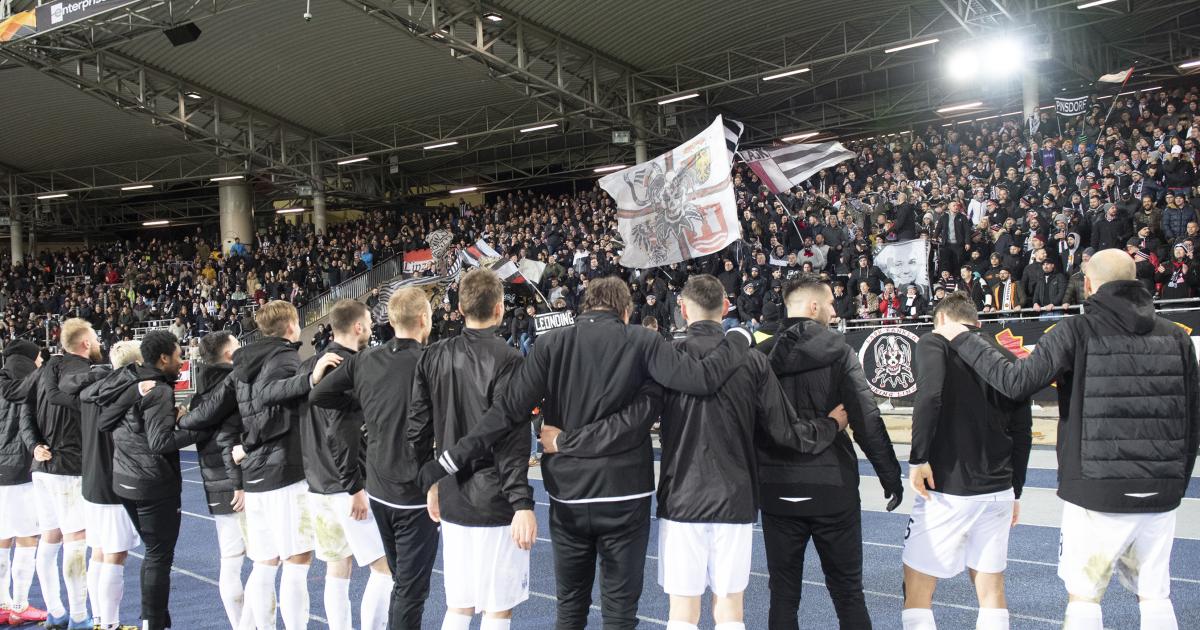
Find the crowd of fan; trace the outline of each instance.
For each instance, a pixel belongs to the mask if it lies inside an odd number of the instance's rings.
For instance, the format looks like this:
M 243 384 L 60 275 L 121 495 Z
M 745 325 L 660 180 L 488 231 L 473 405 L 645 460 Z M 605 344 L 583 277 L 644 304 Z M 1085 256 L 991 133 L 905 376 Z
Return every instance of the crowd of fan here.
M 258 303 L 281 298 L 300 306 L 321 292 L 422 241 L 416 235 L 428 230 L 421 217 L 375 212 L 359 220 L 333 225 L 327 235 L 316 235 L 311 225 L 293 224 L 280 220 L 258 231 L 254 245 L 235 239 L 222 254 L 217 235 L 200 230 L 174 241 L 153 238 L 108 243 L 85 248 L 44 251 L 14 267 L 6 256 L 0 263 L 0 342 L 21 338 L 53 347 L 61 320 L 80 316 L 93 324 L 106 348 L 121 340 L 133 338 L 139 328 L 158 327 L 165 321 L 180 340 L 198 338 L 211 331 L 228 330 L 240 336 L 254 321 L 247 316 Z
M 674 300 L 690 273 L 713 273 L 723 282 L 731 304 L 731 319 L 756 327 L 780 319 L 783 281 L 805 274 L 821 275 L 833 284 L 839 319 L 894 319 L 923 317 L 945 294 L 961 289 L 972 296 L 981 312 L 1004 312 L 1022 309 L 1059 314 L 1083 301 L 1081 264 L 1096 250 L 1121 247 L 1137 260 L 1139 277 L 1153 294 L 1164 299 L 1194 298 L 1200 290 L 1200 273 L 1194 261 L 1200 238 L 1200 114 L 1200 90 L 1195 86 L 1118 97 L 1110 115 L 1104 99 L 1083 116 L 1059 119 L 1043 110 L 1036 125 L 1016 119 L 929 126 L 924 130 L 845 143 L 858 157 L 821 173 L 788 194 L 774 197 L 742 163 L 734 166 L 735 192 L 741 218 L 742 239 L 717 255 L 646 271 L 625 269 L 619 264 L 621 245 L 611 199 L 598 187 L 569 196 L 510 191 L 484 207 L 449 209 L 460 241 L 482 238 L 515 261 L 526 256 L 548 263 L 538 288 L 554 308 L 574 309 L 589 279 L 616 274 L 630 282 L 636 306 L 634 321 L 655 325 L 666 336 L 676 321 Z M 875 263 L 879 246 L 914 239 L 927 240 L 927 264 L 928 282 L 888 278 Z M 513 308 L 505 331 L 515 345 L 532 334 L 532 319 L 523 308 Z M 435 313 L 438 335 L 456 333 L 454 286 Z
M 524 350 L 534 337 L 533 315 L 542 310 L 575 310 L 590 279 L 617 274 L 630 283 L 636 308 L 633 318 L 669 335 L 679 322 L 674 302 L 689 274 L 710 273 L 721 279 L 731 303 L 730 321 L 756 328 L 781 319 L 782 282 L 804 274 L 820 275 L 833 283 L 839 319 L 920 318 L 947 292 L 966 290 L 981 311 L 1062 310 L 1082 301 L 1081 263 L 1096 249 L 1125 248 L 1138 262 L 1139 277 L 1156 296 L 1169 300 L 1198 296 L 1200 273 L 1193 261 L 1200 241 L 1200 114 L 1200 90 L 1194 86 L 1118 97 L 1110 115 L 1102 100 L 1083 116 L 1059 119 L 1044 110 L 1036 126 L 1013 118 L 947 125 L 845 143 L 858 157 L 820 173 L 790 193 L 772 196 L 743 163 L 735 164 L 733 176 L 743 238 L 718 254 L 651 270 L 626 269 L 620 265 L 621 242 L 612 201 L 598 186 L 572 194 L 511 190 L 478 207 L 464 203 L 416 212 L 372 212 L 359 220 L 335 224 L 326 235 L 317 235 L 310 225 L 278 221 L 258 232 L 255 244 L 234 243 L 223 256 L 214 235 L 200 230 L 178 241 L 147 239 L 41 254 L 4 273 L 0 293 L 0 340 L 57 338 L 56 321 L 72 315 L 91 320 L 106 346 L 132 336 L 142 322 L 165 320 L 182 340 L 217 330 L 245 331 L 247 305 L 283 298 L 301 306 L 313 296 L 402 251 L 425 248 L 427 234 L 445 227 L 455 236 L 447 258 L 480 238 L 514 261 L 526 257 L 546 263 L 540 282 L 515 285 L 503 334 Z M 898 285 L 874 263 L 881 245 L 920 238 L 928 241 L 926 268 L 930 281 Z M 435 307 L 435 336 L 444 337 L 462 330 L 453 283 Z

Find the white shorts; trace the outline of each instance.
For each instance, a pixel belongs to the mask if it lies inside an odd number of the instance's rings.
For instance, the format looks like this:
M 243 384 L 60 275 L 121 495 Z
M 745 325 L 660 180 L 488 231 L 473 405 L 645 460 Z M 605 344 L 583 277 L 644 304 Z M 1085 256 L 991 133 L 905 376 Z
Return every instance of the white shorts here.
M 87 521 L 86 542 L 89 547 L 101 550 L 105 553 L 123 553 L 141 545 L 142 541 L 123 505 L 111 505 L 95 504 L 84 500 Z
M 307 503 L 307 482 L 300 481 L 291 485 L 271 491 L 245 493 L 245 510 L 247 526 L 247 555 L 252 561 L 260 562 L 276 559 L 284 559 L 314 550 L 312 518 Z
M 236 513 L 217 515 L 213 516 L 216 526 L 219 550 L 222 558 L 242 556 L 246 553 L 246 524 L 245 511 Z
M 37 502 L 37 496 L 33 482 L 18 485 L 0 486 L 0 540 L 6 540 L 16 537 L 30 537 L 39 535 L 41 531 L 38 518 L 38 509 L 34 507 Z
M 658 581 L 668 595 L 691 597 L 702 596 L 707 586 L 715 595 L 724 596 L 744 592 L 749 583 L 753 532 L 753 524 L 707 523 L 680 522 L 660 519 L 658 542 L 659 560 Z
M 37 517 L 43 532 L 57 529 L 65 535 L 85 530 L 87 518 L 81 489 L 82 477 L 33 472 L 32 476 L 36 497 Z
M 1070 594 L 1090 599 L 1099 599 L 1104 595 L 1115 567 L 1121 583 L 1130 591 L 1144 599 L 1167 599 L 1170 594 L 1170 579 L 1169 566 L 1176 526 L 1176 511 L 1140 514 L 1120 514 L 1091 511 L 1067 502 L 1063 510 L 1058 573 Z
M 968 497 L 929 492 L 929 500 L 917 496 L 910 517 L 902 554 L 903 563 L 916 571 L 941 579 L 953 578 L 968 567 L 982 573 L 1000 573 L 1006 570 L 1009 541 L 1014 505 L 1014 493 L 1010 490 L 1002 493 Z
M 313 517 L 316 557 L 323 562 L 337 561 L 353 555 L 358 566 L 367 566 L 385 555 L 378 527 L 370 511 L 365 520 L 356 520 L 350 516 L 352 499 L 348 493 L 325 495 L 310 493 L 308 497 L 310 513 Z
M 500 612 L 512 609 L 529 598 L 529 574 L 530 552 L 519 548 L 511 538 L 510 526 L 488 527 L 469 527 L 442 521 L 441 528 L 446 600 L 448 608 L 473 608 L 478 612 Z

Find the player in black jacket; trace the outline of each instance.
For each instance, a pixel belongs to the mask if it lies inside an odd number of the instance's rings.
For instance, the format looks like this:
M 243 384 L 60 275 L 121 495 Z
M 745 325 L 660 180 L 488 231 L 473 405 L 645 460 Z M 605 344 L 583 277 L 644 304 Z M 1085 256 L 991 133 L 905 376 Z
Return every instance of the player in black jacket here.
M 768 622 L 770 630 L 795 630 L 801 594 L 805 550 L 811 537 L 820 558 L 828 589 L 843 630 L 871 628 L 862 590 L 862 546 L 858 462 L 850 437 L 840 432 L 831 447 L 814 455 L 797 455 L 760 440 L 758 446 L 762 519 L 770 578 L 771 602 Z M 845 404 L 853 436 L 878 475 L 890 512 L 899 505 L 903 492 L 899 463 L 857 356 L 841 335 L 827 328 L 833 313 L 833 296 L 827 285 L 803 279 L 792 282 L 785 289 L 785 303 L 789 318 L 782 323 L 782 332 L 760 345 L 800 418 L 822 414 L 839 404 Z
M 1016 524 L 1032 439 L 1029 402 L 1013 402 L 982 382 L 957 355 L 943 337 L 929 333 L 920 339 L 914 357 L 917 391 L 913 414 L 910 483 L 917 496 L 906 532 L 903 555 L 905 577 L 903 622 L 905 630 L 935 630 L 932 600 L 938 579 L 949 579 L 968 567 L 979 598 L 978 630 L 1005 630 L 1009 627 L 1003 573 L 1007 563 L 1009 530 Z M 934 311 L 935 325 L 947 319 L 978 328 L 978 314 L 972 299 L 965 292 L 955 292 L 943 300 Z M 1004 350 L 1005 360 L 1013 358 Z
M 392 581 L 379 531 L 373 518 L 364 484 L 365 470 L 364 425 L 362 408 L 357 404 L 341 410 L 313 406 L 306 399 L 301 403 L 300 434 L 308 492 L 307 498 L 315 535 L 314 540 L 316 557 L 327 564 L 324 592 L 325 616 L 332 630 L 353 630 L 349 589 L 353 563 L 372 568 L 364 595 L 360 600 L 361 627 L 365 630 L 381 629 L 386 626 Z M 337 302 L 329 314 L 333 336 L 325 351 L 349 360 L 368 344 L 372 331 L 370 311 L 363 303 L 345 298 Z M 320 359 L 314 355 L 301 364 L 299 373 L 311 373 Z
M 0 371 L 0 572 L 11 575 L 11 596 L 7 610 L 0 612 L 0 620 L 14 626 L 45 621 L 47 612 L 28 605 L 28 596 L 35 569 L 35 552 L 38 545 L 39 532 L 35 509 L 31 507 L 37 500 L 31 477 L 32 453 L 36 440 L 29 422 L 33 418 L 24 412 L 27 407 L 36 407 L 37 385 L 43 360 L 40 349 L 32 342 L 17 339 L 4 346 L 4 366 Z M 15 539 L 16 545 L 9 565 L 9 554 Z
M 426 511 L 426 497 L 417 484 L 418 470 L 423 462 L 418 455 L 432 460 L 432 443 L 411 446 L 406 437 L 413 376 L 422 348 L 432 329 L 432 313 L 428 297 L 418 287 L 405 287 L 394 292 L 388 302 L 388 319 L 396 335 L 387 343 L 360 352 L 324 377 L 310 394 L 310 405 L 332 409 L 362 408 L 367 433 L 365 485 L 393 579 L 388 627 L 392 630 L 421 630 L 425 602 L 429 593 L 431 575 L 437 552 L 438 528 Z
M 233 447 L 239 444 L 241 426 L 232 372 L 232 356 L 240 347 L 239 340 L 226 330 L 206 334 L 200 341 L 200 366 L 197 392 L 192 399 L 190 412 L 179 419 L 180 428 L 206 432 L 204 437 L 196 442 L 207 507 L 214 520 L 220 557 L 218 588 L 227 616 L 233 628 L 242 628 L 249 620 L 249 607 L 244 606 L 244 591 L 242 576 L 246 547 L 243 532 L 245 528 L 244 493 L 240 466 L 233 463 Z
M 529 598 L 529 552 L 535 540 L 537 529 L 532 491 L 528 481 L 527 449 L 528 429 L 518 425 L 496 447 L 493 455 L 476 465 L 476 474 L 463 480 L 443 479 L 431 494 L 430 513 L 441 525 L 447 608 L 442 630 L 467 630 L 475 613 L 484 615 L 482 628 L 492 630 L 508 629 L 515 606 Z M 475 269 L 463 276 L 459 289 L 459 309 L 466 323 L 461 335 L 432 344 L 423 354 L 415 375 L 407 435 L 411 444 L 436 444 L 440 451 L 452 446 L 473 427 L 496 397 L 504 393 L 521 363 L 521 354 L 506 345 L 494 332 L 503 318 L 503 284 L 491 270 Z
M 713 618 L 721 630 L 744 630 L 742 594 L 749 583 L 753 526 L 757 519 L 757 470 L 754 444 L 756 431 L 785 448 L 811 453 L 827 448 L 846 423 L 846 413 L 840 405 L 826 416 L 798 420 L 764 355 L 751 352 L 745 365 L 711 396 L 695 396 L 673 392 L 666 395 L 662 420 L 662 458 L 658 488 L 659 550 L 659 582 L 671 599 L 670 620 L 676 630 L 696 629 L 700 616 L 701 597 L 708 586 L 713 591 Z M 691 275 L 680 297 L 683 317 L 688 324 L 687 338 L 675 344 L 690 355 L 701 359 L 723 340 L 721 320 L 729 305 L 722 284 L 712 275 Z
M 63 379 L 60 389 L 66 394 L 79 395 L 81 403 L 82 469 L 82 490 L 88 522 L 88 545 L 92 550 L 88 571 L 88 591 L 94 623 L 104 629 L 119 627 L 120 608 L 124 587 L 124 566 L 128 552 L 142 542 L 118 495 L 113 490 L 113 440 L 111 432 L 100 430 L 101 408 L 94 399 L 99 381 L 125 366 L 142 360 L 138 341 L 122 341 L 114 345 L 109 352 L 111 366 L 102 364 L 93 365 L 90 371 L 73 374 Z
M 546 426 L 561 429 L 566 436 L 628 407 L 648 380 L 697 396 L 712 393 L 743 363 L 750 334 L 738 328 L 702 361 L 690 357 L 648 328 L 627 325 L 632 308 L 628 286 L 616 277 L 590 281 L 575 326 L 551 331 L 540 337 L 504 396 L 497 400 L 466 437 L 421 469 L 422 488 L 430 488 L 441 476 L 470 469 L 470 463 L 490 455 L 492 447 L 528 421 L 531 409 L 539 402 Z M 650 436 L 632 423 L 626 439 L 634 444 L 627 451 L 598 458 L 545 456 L 543 470 L 547 490 L 552 500 L 550 519 L 558 585 L 558 629 L 573 630 L 585 627 L 598 555 L 600 560 L 605 627 L 619 629 L 636 627 L 649 534 L 650 498 L 655 488 Z
M 36 421 L 29 424 L 36 443 L 34 450 L 33 481 L 37 495 L 38 521 L 43 532 L 37 558 L 37 571 L 48 614 L 46 625 L 49 630 L 86 630 L 93 625 L 87 610 L 86 559 L 86 515 L 82 493 L 82 442 L 79 398 L 61 391 L 60 382 L 70 374 L 87 372 L 101 357 L 100 342 L 90 323 L 74 317 L 63 323 L 59 341 L 65 354 L 52 358 L 40 371 L 36 410 L 27 408 L 27 413 L 36 413 Z M 61 546 L 63 553 L 63 576 L 68 598 L 67 607 L 63 605 L 59 589 L 58 554 Z
M 145 365 L 131 364 L 114 372 L 87 390 L 87 400 L 101 407 L 100 430 L 113 432 L 113 490 L 119 497 L 146 547 L 141 570 L 141 613 L 143 630 L 164 630 L 173 626 L 169 611 L 170 577 L 179 532 L 182 484 L 179 450 L 198 441 L 200 433 L 176 428 L 176 422 L 182 411 L 174 405 L 174 385 L 182 366 L 181 352 L 175 335 L 159 330 L 148 333 L 140 342 Z
M 280 560 L 285 560 L 277 607 L 287 630 L 305 629 L 309 620 L 307 577 L 314 545 L 306 496 L 307 492 L 300 445 L 299 407 L 327 366 L 341 363 L 341 357 L 327 353 L 318 361 L 316 373 L 300 372 L 299 341 L 301 332 L 298 313 L 292 304 L 277 299 L 259 308 L 254 317 L 263 338 L 235 352 L 233 377 L 242 428 L 240 441 L 245 458 L 240 460 L 245 490 L 248 556 L 255 564 L 247 585 L 246 599 L 258 628 L 272 625 L 275 613 L 275 577 Z
M 1200 442 L 1200 378 L 1194 345 L 1186 330 L 1155 314 L 1152 297 L 1137 280 L 1133 259 L 1118 249 L 1097 252 L 1085 266 L 1084 289 L 1088 296 L 1083 314 L 1063 320 L 1041 338 L 1031 355 L 1015 363 L 1004 362 L 998 351 L 957 323 L 947 322 L 935 329 L 988 384 L 1010 398 L 1025 399 L 1054 381 L 1058 386 L 1060 420 L 1058 438 L 1058 495 L 1065 501 L 1058 572 L 1070 595 L 1064 627 L 1072 630 L 1097 630 L 1103 628 L 1100 603 L 1114 570 L 1121 571 L 1123 583 L 1140 597 L 1142 627 L 1170 630 L 1178 626 L 1170 598 L 1170 555 L 1173 544 L 1177 509 L 1190 482 Z

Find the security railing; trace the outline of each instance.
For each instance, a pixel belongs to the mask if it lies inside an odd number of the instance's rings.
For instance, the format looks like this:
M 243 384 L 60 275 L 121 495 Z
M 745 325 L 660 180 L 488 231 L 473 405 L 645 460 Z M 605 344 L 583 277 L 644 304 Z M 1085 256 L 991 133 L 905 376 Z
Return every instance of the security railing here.
M 298 311 L 301 328 L 306 328 L 328 315 L 339 300 L 346 298 L 355 299 L 367 293 L 374 287 L 399 275 L 403 269 L 403 255 L 397 254 L 374 266 L 369 270 L 353 277 L 333 287 L 299 307 Z M 244 333 L 239 339 L 243 345 L 257 340 L 260 332 L 256 329 Z
M 1029 308 L 983 311 L 979 313 L 980 322 L 1047 320 L 1059 319 L 1084 312 L 1084 305 L 1073 305 L 1066 307 L 1058 307 L 1037 309 Z M 840 332 L 887 327 L 909 327 L 926 326 L 932 323 L 932 314 L 916 317 L 886 317 L 846 320 L 839 321 L 835 326 Z M 1154 301 L 1156 312 L 1169 312 L 1200 309 L 1200 298 L 1185 298 L 1158 300 Z

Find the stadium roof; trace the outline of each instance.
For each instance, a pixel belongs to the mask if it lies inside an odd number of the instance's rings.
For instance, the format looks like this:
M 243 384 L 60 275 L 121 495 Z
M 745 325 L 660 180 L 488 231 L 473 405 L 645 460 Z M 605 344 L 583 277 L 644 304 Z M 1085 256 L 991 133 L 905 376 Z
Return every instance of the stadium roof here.
M 952 50 L 996 36 L 1019 37 L 1041 76 L 1043 102 L 1049 102 L 1051 86 L 1085 87 L 1100 75 L 1139 62 L 1133 85 L 1153 85 L 1182 74 L 1176 63 L 1200 56 L 1200 4 L 1192 0 L 1123 0 L 1082 10 L 1061 0 L 914 0 L 883 3 L 854 0 L 791 0 L 652 2 L 633 0 L 321 0 L 307 21 L 301 0 L 109 0 L 124 7 L 32 37 L 0 44 L 0 173 L 0 204 L 26 208 L 47 191 L 70 191 L 71 197 L 52 206 L 112 216 L 103 225 L 120 225 L 169 207 L 185 216 L 207 216 L 215 205 L 211 176 L 244 172 L 256 182 L 262 200 L 302 197 L 317 185 L 345 204 L 394 200 L 464 184 L 496 189 L 587 176 L 595 166 L 633 161 L 633 144 L 613 144 L 613 130 L 645 139 L 652 155 L 693 133 L 718 113 L 747 122 L 746 143 L 766 143 L 800 131 L 820 131 L 822 137 L 857 138 L 941 121 L 936 108 L 964 100 L 982 100 L 991 115 L 1020 110 L 1020 78 L 950 83 L 941 68 Z M 161 30 L 191 21 L 203 31 L 197 41 L 173 47 Z M 155 193 L 133 198 L 120 187 L 154 181 Z M 938 43 L 894 52 L 890 48 L 932 39 Z M 13 12 L 32 8 L 35 0 L 12 0 Z M 46 227 L 74 220 L 52 211 Z M 665 105 L 658 101 L 694 93 L 696 97 Z

